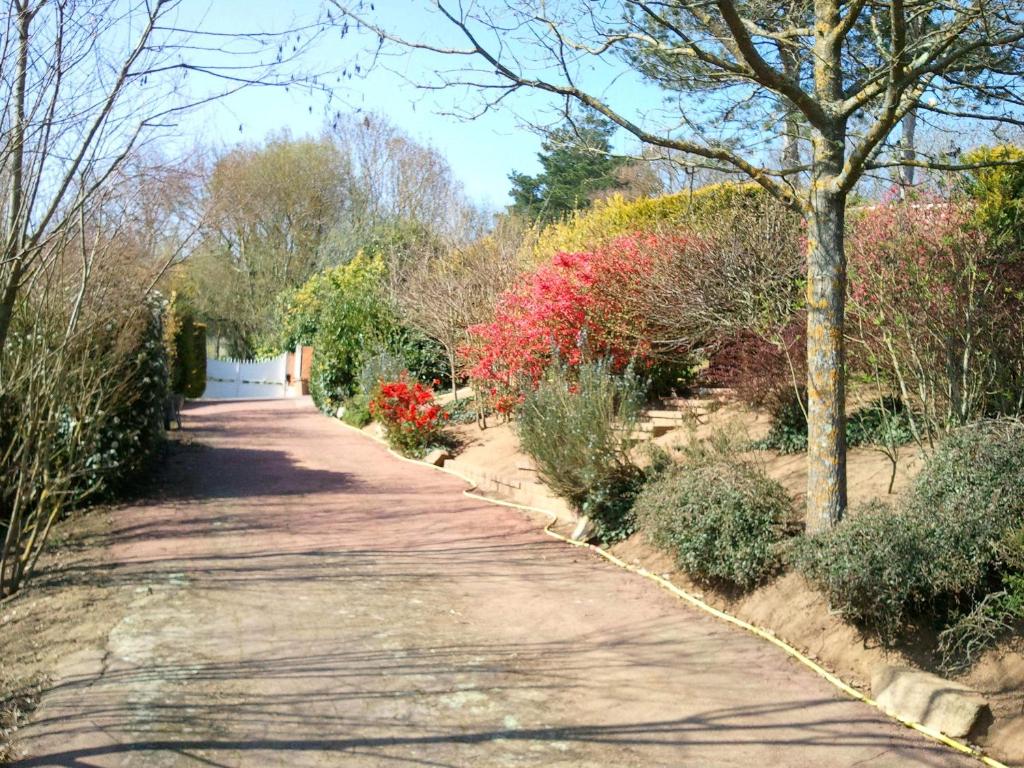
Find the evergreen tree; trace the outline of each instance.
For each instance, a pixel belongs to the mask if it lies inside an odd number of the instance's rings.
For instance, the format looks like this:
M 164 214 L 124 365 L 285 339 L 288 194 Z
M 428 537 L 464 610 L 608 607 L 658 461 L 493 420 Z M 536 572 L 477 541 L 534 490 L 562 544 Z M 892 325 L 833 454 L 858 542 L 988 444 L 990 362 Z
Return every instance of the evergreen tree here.
M 510 193 L 513 199 L 511 211 L 534 222 L 543 223 L 559 220 L 572 211 L 588 207 L 596 194 L 623 186 L 615 172 L 625 164 L 625 159 L 611 155 L 611 137 L 616 128 L 612 123 L 596 115 L 587 115 L 581 119 L 552 130 L 545 139 L 538 157 L 543 169 L 536 177 L 514 172 L 508 176 L 513 185 Z

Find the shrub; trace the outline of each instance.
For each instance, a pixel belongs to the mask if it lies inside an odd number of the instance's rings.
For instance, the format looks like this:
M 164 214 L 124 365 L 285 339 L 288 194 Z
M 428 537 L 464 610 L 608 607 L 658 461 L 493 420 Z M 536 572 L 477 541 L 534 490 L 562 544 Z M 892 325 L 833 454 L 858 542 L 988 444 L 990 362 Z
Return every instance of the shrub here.
M 720 212 L 733 206 L 741 200 L 754 199 L 764 195 L 763 190 L 755 184 L 726 183 L 707 185 L 693 192 L 680 192 L 653 198 L 625 199 L 619 195 L 595 201 L 590 208 L 573 214 L 564 222 L 552 224 L 542 230 L 535 241 L 532 254 L 534 263 L 544 263 L 559 253 L 584 251 L 601 248 L 619 237 L 639 233 L 650 233 L 690 226 L 697 222 L 711 220 Z
M 1024 521 L 1024 495 L 1019 490 L 1024 487 L 1024 423 L 1010 418 L 980 421 L 954 431 L 940 445 L 924 466 L 915 483 L 909 502 L 911 508 L 925 514 L 967 515 L 986 519 L 999 534 L 993 542 Z
M 577 512 L 590 518 L 596 524 L 598 537 L 605 541 L 614 541 L 630 535 L 634 529 L 632 502 L 642 482 L 643 474 L 632 461 L 629 454 L 634 430 L 643 404 L 644 385 L 629 368 L 621 375 L 614 374 L 612 362 L 605 361 L 582 363 L 574 370 L 561 363 L 554 364 L 534 391 L 527 394 L 518 414 L 517 427 L 522 449 L 535 460 L 540 476 L 557 495 L 567 500 Z
M 908 202 L 894 202 L 871 209 L 855 222 L 850 239 L 850 333 L 857 338 L 851 364 L 880 379 L 882 385 L 895 391 L 906 405 L 916 439 L 929 444 L 951 429 L 985 415 L 1017 415 L 1022 407 L 1018 394 L 1024 386 L 1024 338 L 1019 320 L 1024 299 L 1024 276 L 1013 258 L 1002 255 L 975 221 L 975 210 L 971 205 L 922 197 Z
M 764 581 L 779 565 L 779 543 L 785 538 L 793 505 L 783 487 L 752 464 L 723 458 L 704 461 L 688 461 L 645 487 L 636 500 L 635 509 L 640 524 L 655 545 L 672 554 L 680 568 L 695 578 L 715 583 L 724 583 L 746 589 Z
M 848 447 L 867 446 L 900 446 L 913 440 L 909 414 L 898 399 L 887 397 L 877 402 L 858 409 L 849 415 L 846 425 L 846 442 Z M 806 394 L 801 394 L 802 402 L 791 388 L 778 393 L 772 405 L 772 422 L 768 435 L 755 442 L 753 447 L 760 450 L 775 450 L 783 454 L 793 454 L 807 451 L 807 439 Z
M 427 448 L 440 442 L 448 415 L 434 401 L 433 391 L 418 382 L 410 382 L 407 376 L 396 381 L 382 382 L 370 400 L 369 411 L 384 426 L 386 439 L 391 447 L 406 455 L 417 456 L 422 454 Z
M 962 672 L 969 668 L 984 651 L 992 647 L 1003 637 L 1012 631 L 1017 623 L 1024 620 L 1024 576 L 1011 574 L 1004 577 L 1004 588 L 997 592 L 989 593 L 968 612 L 960 616 L 946 629 L 940 633 L 938 647 L 941 658 L 940 666 L 943 671 L 951 673 Z
M 910 442 L 913 438 L 907 411 L 899 399 L 891 397 L 883 397 L 879 401 L 855 410 L 847 419 L 846 432 L 847 447 L 866 445 L 887 446 L 898 446 Z
M 206 387 L 206 324 L 196 323 L 190 311 L 180 315 L 174 337 L 175 354 L 171 377 L 173 391 L 189 398 L 200 398 Z
M 970 610 L 998 583 L 1001 560 L 1000 546 L 1010 532 L 1024 524 L 1024 503 L 1018 491 L 1024 481 L 1024 426 L 1014 420 L 973 424 L 952 434 L 926 463 L 904 504 L 894 510 L 879 504 L 849 518 L 833 530 L 803 542 L 794 552 L 794 564 L 827 595 L 833 608 L 887 643 L 895 642 L 913 621 L 922 620 L 942 626 L 959 611 Z
M 348 263 L 317 274 L 297 290 L 284 295 L 281 300 L 282 345 L 287 349 L 299 343 L 312 345 L 315 349 L 310 380 L 310 393 L 316 406 L 330 414 L 349 397 L 362 391 L 360 379 L 364 366 L 371 358 L 383 355 L 401 361 L 401 367 L 423 381 L 445 376 L 446 368 L 443 351 L 438 344 L 403 326 L 395 313 L 386 288 L 387 268 L 382 256 L 372 257 L 360 254 Z
M 553 360 L 558 359 L 572 368 L 588 358 L 608 357 L 613 368 L 619 371 L 644 351 L 643 343 L 623 333 L 624 319 L 618 302 L 594 289 L 610 282 L 631 283 L 641 280 L 649 263 L 644 252 L 657 242 L 655 238 L 620 238 L 606 248 L 595 252 L 560 253 L 549 262 L 523 278 L 518 285 L 500 297 L 493 322 L 470 327 L 470 343 L 464 351 L 470 378 L 479 382 L 478 389 L 491 394 L 498 410 L 506 411 L 517 402 L 520 391 L 535 386 Z
M 370 396 L 363 393 L 359 393 L 348 398 L 343 405 L 342 421 L 357 428 L 361 428 L 369 424 L 372 420 L 372 415 L 370 409 Z
M 367 403 L 382 382 L 400 380 L 407 371 L 404 360 L 391 352 L 384 351 L 367 358 L 363 364 L 358 376 L 358 392 L 366 397 Z
M 800 390 L 799 395 L 795 389 L 780 389 L 772 405 L 771 426 L 767 435 L 760 440 L 755 442 L 753 447 L 760 450 L 775 450 L 784 454 L 793 454 L 807 451 L 808 434 L 806 390 Z
M 1024 148 L 1011 145 L 1000 145 L 993 147 L 979 147 L 964 155 L 964 160 L 969 163 L 999 162 L 1007 164 L 975 169 L 964 174 L 964 191 L 976 202 L 974 220 L 995 246 L 1013 252 L 1024 250 Z

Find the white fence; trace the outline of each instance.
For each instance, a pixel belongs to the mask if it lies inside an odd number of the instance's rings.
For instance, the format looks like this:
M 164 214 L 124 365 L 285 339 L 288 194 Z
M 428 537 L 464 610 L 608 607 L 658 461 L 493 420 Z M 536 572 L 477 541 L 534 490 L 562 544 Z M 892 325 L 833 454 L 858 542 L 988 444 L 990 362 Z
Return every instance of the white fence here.
M 248 399 L 284 397 L 286 393 L 286 377 L 287 353 L 275 358 L 257 361 L 249 360 L 225 360 L 207 359 L 207 384 L 204 399 Z

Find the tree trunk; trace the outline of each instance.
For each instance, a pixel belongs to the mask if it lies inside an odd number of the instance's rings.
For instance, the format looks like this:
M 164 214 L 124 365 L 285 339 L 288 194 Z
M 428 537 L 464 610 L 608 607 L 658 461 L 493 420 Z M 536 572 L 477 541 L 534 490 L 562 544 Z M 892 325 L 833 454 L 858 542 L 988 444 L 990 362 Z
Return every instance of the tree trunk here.
M 7 231 L 5 231 L 3 260 L 7 265 L 5 284 L 0 299 L 0 353 L 5 347 L 13 315 L 14 306 L 22 278 L 25 240 L 23 227 L 30 217 L 23 208 L 26 204 L 24 197 L 24 160 L 26 124 L 26 91 L 29 51 L 31 14 L 26 6 L 18 8 L 18 49 L 13 102 L 10 106 L 12 129 L 10 141 L 11 159 L 8 170 L 9 178 Z
M 901 124 L 900 154 L 902 161 L 910 163 L 916 161 L 916 140 L 917 110 L 913 107 L 903 118 Z M 900 166 L 899 180 L 902 188 L 902 193 L 906 194 L 907 188 L 913 187 L 915 180 L 915 167 L 911 165 Z
M 782 160 L 784 169 L 791 170 L 799 167 L 801 160 L 800 156 L 799 137 L 801 125 L 797 108 L 788 101 L 782 101 L 785 112 Z M 783 73 L 792 80 L 799 82 L 800 72 L 800 61 L 794 51 L 787 45 L 780 44 L 778 48 L 783 69 Z M 799 175 L 792 178 L 799 180 Z
M 812 213 L 809 224 L 807 307 L 808 415 L 808 486 L 806 506 L 807 531 L 812 533 L 829 529 L 841 520 L 847 503 L 845 427 L 845 362 L 844 321 L 846 282 L 846 263 L 844 249 L 844 225 L 846 193 L 828 189 L 827 178 L 816 178 L 812 199 Z

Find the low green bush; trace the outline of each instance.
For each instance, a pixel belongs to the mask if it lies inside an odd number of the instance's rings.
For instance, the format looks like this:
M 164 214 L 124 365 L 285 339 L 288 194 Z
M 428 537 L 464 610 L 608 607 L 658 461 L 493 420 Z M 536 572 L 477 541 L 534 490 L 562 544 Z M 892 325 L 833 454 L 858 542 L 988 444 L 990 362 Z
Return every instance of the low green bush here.
M 792 388 L 788 388 L 780 393 L 771 409 L 771 426 L 767 435 L 762 439 L 754 443 L 754 448 L 760 450 L 775 450 L 784 454 L 793 454 L 807 451 L 808 429 L 806 411 L 806 395 L 802 392 L 799 397 Z
M 957 617 L 939 636 L 940 668 L 947 673 L 965 672 L 982 654 L 1011 632 L 1024 618 L 1024 575 L 1009 574 L 1004 577 L 1003 589 L 988 594 L 966 613 Z
M 786 537 L 793 504 L 780 484 L 766 476 L 760 468 L 745 462 L 720 457 L 705 460 L 687 461 L 646 486 L 636 499 L 635 510 L 640 525 L 655 545 L 673 555 L 679 567 L 693 577 L 713 583 L 721 582 L 746 589 L 764 581 L 779 565 L 779 544 Z
M 909 416 L 899 399 L 887 398 L 855 410 L 848 417 L 846 427 L 846 441 L 848 447 L 871 445 L 885 446 L 906 444 L 913 439 Z M 772 423 L 768 435 L 754 444 L 755 448 L 761 450 L 774 450 L 784 454 L 803 453 L 807 448 L 807 433 L 806 400 L 802 403 L 793 392 L 780 397 L 772 409 Z
M 558 363 L 552 366 L 534 391 L 528 393 L 517 412 L 517 427 L 522 448 L 537 464 L 539 476 L 561 497 L 567 500 L 576 511 L 594 521 L 598 537 L 608 542 L 628 537 L 635 529 L 631 505 L 643 482 L 644 474 L 630 459 L 631 438 L 642 408 L 646 386 L 630 369 L 622 375 L 614 375 L 609 361 L 583 363 L 573 370 Z
M 359 393 L 347 399 L 343 404 L 342 421 L 354 427 L 361 428 L 372 422 L 372 415 L 369 407 L 371 396 L 363 393 Z
M 833 608 L 886 643 L 894 643 L 907 628 L 921 621 L 942 628 L 983 601 L 986 595 L 998 589 L 1005 567 L 1001 546 L 1009 533 L 1024 524 L 1024 502 L 1019 491 L 1024 481 L 1024 426 L 1020 422 L 1001 420 L 975 423 L 953 433 L 929 458 L 905 501 L 895 510 L 879 504 L 853 515 L 830 532 L 803 541 L 793 552 L 793 564 L 826 594 Z
M 847 447 L 853 447 L 865 445 L 898 446 L 911 442 L 913 438 L 908 414 L 902 403 L 897 398 L 886 397 L 877 402 L 857 409 L 847 418 L 846 433 Z

